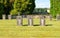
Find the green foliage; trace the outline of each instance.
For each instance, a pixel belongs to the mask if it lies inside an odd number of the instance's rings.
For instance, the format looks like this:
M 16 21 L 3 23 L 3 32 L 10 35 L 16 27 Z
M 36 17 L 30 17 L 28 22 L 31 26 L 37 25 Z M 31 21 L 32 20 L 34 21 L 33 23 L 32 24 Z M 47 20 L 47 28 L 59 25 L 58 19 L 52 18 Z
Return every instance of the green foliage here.
M 10 0 L 0 0 L 0 19 L 2 16 L 2 14 L 4 14 L 8 15 L 12 8 L 12 6 L 10 2 Z
M 0 0 L 0 3 L 3 3 L 4 1 L 5 0 Z
M 4 14 L 4 7 L 0 2 L 0 17 L 1 19 L 3 12 Z
M 0 0 L 0 18 L 2 18 L 2 14 L 4 13 L 4 7 L 3 0 Z
M 13 15 L 14 15 L 18 14 L 16 9 L 12 10 L 11 10 L 10 14 Z
M 7 6 L 9 5 L 9 0 L 4 0 L 4 5 Z
M 16 8 L 17 13 L 16 14 L 20 13 L 21 14 L 28 14 L 32 13 L 35 7 L 35 0 L 15 0 L 14 3 L 13 8 L 14 6 L 14 11 Z M 11 14 L 13 14 L 12 12 Z
M 4 2 L 4 10 L 6 15 L 8 15 L 10 12 L 12 8 L 10 7 L 12 7 L 10 3 L 10 0 L 4 0 L 3 4 Z
M 53 17 L 54 17 L 58 14 L 60 14 L 60 0 L 50 0 L 51 6 L 51 7 L 50 11 Z

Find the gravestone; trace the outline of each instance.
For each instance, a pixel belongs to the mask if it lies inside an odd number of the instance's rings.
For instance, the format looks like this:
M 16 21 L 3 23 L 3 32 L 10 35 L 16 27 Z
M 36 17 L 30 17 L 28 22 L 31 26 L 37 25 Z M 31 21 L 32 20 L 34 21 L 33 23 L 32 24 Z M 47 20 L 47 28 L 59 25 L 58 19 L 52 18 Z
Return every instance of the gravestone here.
M 27 15 L 28 21 L 28 25 L 31 26 L 33 25 L 33 16 L 31 15 Z
M 11 20 L 11 15 L 8 15 L 8 19 Z
M 6 19 L 6 15 L 2 15 L 2 19 L 5 20 Z
M 40 24 L 41 26 L 45 26 L 45 17 L 44 16 L 40 16 Z
M 52 20 L 52 15 L 49 15 L 49 19 Z
M 23 24 L 23 20 L 22 16 L 17 16 L 17 25 L 18 25 L 22 26 Z
M 59 20 L 60 20 L 60 15 L 58 14 L 57 13 L 56 19 Z

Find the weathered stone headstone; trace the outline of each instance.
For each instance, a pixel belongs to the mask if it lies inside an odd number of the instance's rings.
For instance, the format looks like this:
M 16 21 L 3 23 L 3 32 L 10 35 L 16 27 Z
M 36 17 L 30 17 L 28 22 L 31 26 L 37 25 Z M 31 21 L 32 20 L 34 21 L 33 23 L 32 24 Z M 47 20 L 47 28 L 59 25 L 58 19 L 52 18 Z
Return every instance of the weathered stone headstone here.
M 11 20 L 11 15 L 8 15 L 8 19 Z
M 40 24 L 41 26 L 45 26 L 45 17 L 44 16 L 40 16 Z
M 57 13 L 56 19 L 59 20 L 60 20 L 60 15 L 58 14 Z
M 22 16 L 17 16 L 17 25 L 18 25 L 22 26 L 23 24 L 23 20 Z
M 49 19 L 52 20 L 52 15 L 49 15 Z
M 5 20 L 6 19 L 6 15 L 2 15 L 2 19 Z
M 33 25 L 33 16 L 31 15 L 29 15 L 27 16 L 28 20 L 28 25 L 31 26 Z

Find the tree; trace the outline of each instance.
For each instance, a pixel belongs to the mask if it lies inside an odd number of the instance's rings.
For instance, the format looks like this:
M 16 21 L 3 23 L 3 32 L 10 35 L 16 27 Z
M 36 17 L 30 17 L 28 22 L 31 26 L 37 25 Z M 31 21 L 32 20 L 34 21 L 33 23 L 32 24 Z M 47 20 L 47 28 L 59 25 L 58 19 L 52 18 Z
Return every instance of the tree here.
M 0 0 L 0 19 L 2 16 L 2 14 L 6 14 L 6 15 L 10 14 L 11 9 L 13 9 L 12 3 L 14 2 L 10 0 Z
M 8 15 L 8 13 L 9 15 L 12 8 L 13 8 L 12 3 L 14 1 L 10 0 L 0 0 L 0 3 L 5 6 L 3 7 L 4 9 L 4 14 Z
M 2 17 L 3 12 L 4 14 L 4 7 L 3 0 L 0 0 L 0 20 Z
M 52 16 L 55 17 L 56 17 L 57 14 L 60 14 L 60 0 L 50 0 L 51 6 L 51 7 L 50 11 Z
M 4 12 L 6 13 L 3 13 L 7 15 L 11 13 L 8 13 L 11 11 L 11 7 L 12 7 L 9 1 L 11 0 L 4 0 Z
M 12 15 L 15 14 L 31 14 L 33 11 L 35 7 L 35 0 L 15 0 L 14 3 L 13 7 L 15 8 L 10 12 Z M 15 11 L 16 11 L 16 12 L 15 13 Z

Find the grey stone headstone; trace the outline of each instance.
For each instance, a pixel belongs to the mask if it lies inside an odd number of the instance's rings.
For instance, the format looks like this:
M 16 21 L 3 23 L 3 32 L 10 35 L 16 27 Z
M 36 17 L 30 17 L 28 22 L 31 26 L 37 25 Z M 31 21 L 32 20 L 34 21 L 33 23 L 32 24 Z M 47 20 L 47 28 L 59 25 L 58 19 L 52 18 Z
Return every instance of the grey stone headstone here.
M 58 14 L 57 13 L 56 19 L 59 20 L 60 20 L 60 15 Z
M 23 24 L 23 20 L 22 16 L 17 16 L 17 25 L 18 25 L 22 26 Z
M 6 19 L 6 15 L 2 15 L 2 19 L 5 20 Z
M 28 20 L 28 25 L 31 26 L 33 25 L 33 16 L 31 15 L 29 15 L 27 16 Z
M 8 15 L 8 19 L 11 20 L 11 15 Z
M 49 19 L 52 20 L 52 15 L 49 15 Z
M 40 16 L 40 24 L 41 26 L 45 26 L 45 17 L 44 16 Z

